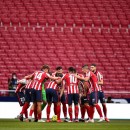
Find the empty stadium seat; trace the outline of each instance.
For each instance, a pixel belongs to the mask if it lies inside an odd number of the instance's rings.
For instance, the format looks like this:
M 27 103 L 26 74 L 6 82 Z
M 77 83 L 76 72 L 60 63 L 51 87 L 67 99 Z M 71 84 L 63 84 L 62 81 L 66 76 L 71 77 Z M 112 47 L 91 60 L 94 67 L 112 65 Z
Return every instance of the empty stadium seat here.
M 98 67 L 103 73 L 105 78 L 106 85 L 105 89 L 109 92 L 112 88 L 117 90 L 119 85 L 119 91 L 122 91 L 123 87 L 126 91 L 130 88 L 125 86 L 129 86 L 130 79 L 129 75 L 130 57 L 130 51 L 129 47 L 130 39 L 130 31 L 129 27 L 130 19 L 129 21 L 130 16 L 128 3 L 126 0 L 118 2 L 116 1 L 105 1 L 99 0 L 95 1 L 91 0 L 87 1 L 82 0 L 66 1 L 42 1 L 44 0 L 37 1 L 32 0 L 26 1 L 9 0 L 7 1 L 1 1 L 0 7 L 2 7 L 0 13 L 0 42 L 0 56 L 1 60 L 0 65 L 0 69 L 2 74 L 8 74 L 13 72 L 17 72 L 20 78 L 26 74 L 31 73 L 43 64 L 45 63 L 51 65 L 54 70 L 55 66 L 59 65 L 63 66 L 66 71 L 69 66 L 75 66 L 80 73 L 81 71 L 80 66 L 87 63 L 89 64 L 93 63 L 97 63 Z M 118 98 L 123 97 L 123 94 L 118 93 L 116 94 L 111 93 L 112 97 Z M 5 80 L 6 76 L 2 75 L 4 76 L 2 85 L 7 87 L 7 83 Z M 128 97 L 128 95 L 124 93 L 124 97 Z

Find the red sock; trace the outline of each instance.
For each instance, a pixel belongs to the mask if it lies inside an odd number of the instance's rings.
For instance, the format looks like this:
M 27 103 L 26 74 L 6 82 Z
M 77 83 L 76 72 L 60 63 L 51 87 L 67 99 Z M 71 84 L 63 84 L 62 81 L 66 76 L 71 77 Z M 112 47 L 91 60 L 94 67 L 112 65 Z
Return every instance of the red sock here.
M 101 112 L 101 108 L 97 103 L 95 106 L 98 113 L 101 119 L 102 116 L 103 118 L 102 110 Z
M 36 121 L 37 119 L 37 105 L 34 109 L 34 117 Z
M 60 120 L 60 114 L 61 108 L 60 107 L 62 106 L 58 105 L 57 106 L 57 119 Z
M 34 111 L 35 110 L 30 110 L 29 116 L 33 117 L 32 116 L 32 115 Z
M 57 114 L 57 103 L 54 103 L 54 112 L 56 116 Z
M 90 117 L 90 112 L 91 114 L 90 110 L 90 106 L 88 105 L 86 105 L 84 106 L 87 111 L 88 117 Z
M 28 111 L 26 111 L 25 114 L 25 118 L 28 118 Z
M 84 119 L 85 115 L 85 106 L 82 106 L 80 107 L 81 111 L 81 118 Z
M 79 108 L 76 104 L 75 109 L 75 119 L 78 119 Z
M 39 113 L 38 116 L 38 120 L 41 120 L 41 117 L 42 113 Z
M 50 105 L 48 105 L 46 111 L 47 116 L 47 120 L 50 120 Z
M 90 119 L 93 119 L 94 113 L 94 106 L 90 106 Z
M 105 117 L 107 117 L 107 109 L 106 104 L 103 104 L 103 112 Z
M 20 114 L 23 114 L 21 115 L 25 114 L 29 106 L 29 103 L 25 102 L 24 107 L 23 105 L 22 110 Z
M 67 116 L 67 110 L 66 103 L 62 103 L 63 107 L 63 111 L 65 119 Z
M 72 107 L 69 107 L 68 110 L 70 118 L 70 121 L 72 121 Z

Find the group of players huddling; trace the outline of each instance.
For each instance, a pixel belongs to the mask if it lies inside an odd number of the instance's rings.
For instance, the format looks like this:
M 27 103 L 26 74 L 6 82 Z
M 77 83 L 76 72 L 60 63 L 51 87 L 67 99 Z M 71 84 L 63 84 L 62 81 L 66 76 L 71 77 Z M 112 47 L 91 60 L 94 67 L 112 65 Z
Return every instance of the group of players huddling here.
M 22 110 L 20 113 L 19 117 L 20 121 L 23 121 L 23 115 L 25 115 L 26 121 L 32 121 L 32 115 L 34 112 L 34 121 L 39 122 L 50 122 L 50 116 L 51 104 L 54 103 L 54 112 L 56 116 L 57 114 L 57 122 L 62 122 L 63 120 L 62 121 L 60 117 L 61 109 L 61 103 L 63 107 L 64 119 L 64 121 L 69 122 L 78 122 L 80 121 L 85 122 L 89 122 L 94 123 L 94 117 L 95 107 L 100 117 L 101 118 L 97 121 L 100 122 L 104 121 L 109 122 L 109 120 L 107 117 L 107 111 L 103 89 L 103 76 L 96 68 L 96 64 L 91 64 L 90 67 L 86 64 L 82 66 L 82 70 L 83 74 L 79 74 L 77 73 L 75 68 L 73 67 L 69 67 L 68 69 L 68 73 L 64 74 L 61 66 L 57 67 L 56 68 L 56 72 L 50 74 L 50 67 L 47 65 L 43 65 L 40 71 L 36 71 L 32 74 L 24 77 L 23 79 L 18 81 L 18 85 L 16 90 L 16 94 L 17 94 L 23 90 L 24 87 L 25 91 L 25 102 L 23 105 Z M 41 117 L 42 110 L 44 109 L 47 104 L 46 111 L 46 117 L 47 117 L 46 121 L 42 120 Z M 99 105 L 98 106 L 98 101 L 99 99 L 101 103 L 103 108 L 104 118 L 102 112 L 102 111 Z M 30 109 L 29 115 L 28 117 L 28 113 L 27 109 L 30 107 L 30 102 L 34 102 Z M 73 119 L 73 114 L 72 103 L 74 103 L 74 112 L 75 117 Z M 81 119 L 78 119 L 79 111 L 79 107 L 80 105 Z M 67 118 L 67 103 L 68 105 L 68 110 L 69 118 Z M 87 112 L 88 116 L 86 120 L 85 119 L 85 114 Z M 48 80 L 46 89 L 44 83 Z M 67 92 L 67 94 L 64 93 Z

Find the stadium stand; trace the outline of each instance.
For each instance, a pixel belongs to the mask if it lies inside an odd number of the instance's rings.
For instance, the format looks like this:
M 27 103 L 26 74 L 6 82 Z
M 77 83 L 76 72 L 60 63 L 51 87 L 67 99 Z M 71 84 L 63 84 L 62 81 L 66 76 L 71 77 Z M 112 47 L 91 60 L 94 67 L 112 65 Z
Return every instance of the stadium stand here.
M 75 66 L 80 73 L 81 71 L 81 66 L 86 63 L 96 63 L 100 71 L 104 74 L 105 86 L 105 90 L 114 97 L 117 98 L 123 97 L 126 98 L 130 96 L 126 92 L 130 90 L 130 0 L 1 0 L 0 3 L 0 89 L 8 89 L 7 84 L 8 78 L 12 72 L 16 72 L 19 78 L 31 73 L 45 63 L 49 64 L 52 68 L 52 70 L 58 65 L 62 65 L 66 71 L 68 66 Z M 110 93 L 112 90 L 117 92 L 117 94 Z

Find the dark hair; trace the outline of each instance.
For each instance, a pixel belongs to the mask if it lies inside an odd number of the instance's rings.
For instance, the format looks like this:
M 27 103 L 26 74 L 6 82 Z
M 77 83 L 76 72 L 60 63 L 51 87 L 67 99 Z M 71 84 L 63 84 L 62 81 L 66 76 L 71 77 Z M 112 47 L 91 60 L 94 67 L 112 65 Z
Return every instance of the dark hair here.
M 51 71 L 47 72 L 51 75 L 52 75 L 52 72 Z
M 74 68 L 73 67 L 73 72 L 76 73 L 76 69 Z
M 74 68 L 73 67 L 69 67 L 68 70 L 70 72 L 74 72 Z
M 58 77 L 63 77 L 63 74 L 61 73 L 56 73 L 55 76 Z
M 59 70 L 63 68 L 61 66 L 57 66 L 56 69 L 57 70 Z
M 89 66 L 86 64 L 82 66 L 82 68 L 87 67 Z
M 48 69 L 49 71 L 50 67 L 49 66 L 45 64 L 45 66 L 44 64 L 41 68 L 41 70 Z
M 90 65 L 96 67 L 96 65 L 97 64 L 93 63 Z

